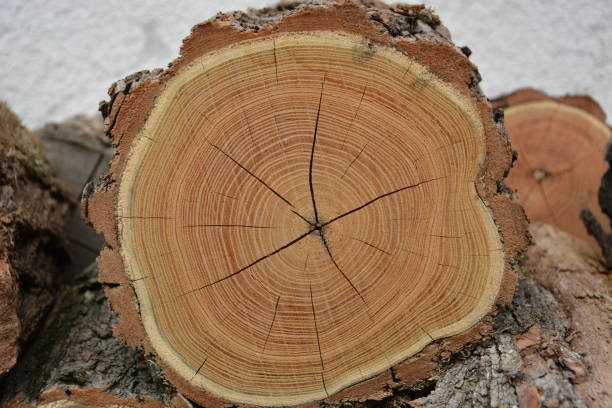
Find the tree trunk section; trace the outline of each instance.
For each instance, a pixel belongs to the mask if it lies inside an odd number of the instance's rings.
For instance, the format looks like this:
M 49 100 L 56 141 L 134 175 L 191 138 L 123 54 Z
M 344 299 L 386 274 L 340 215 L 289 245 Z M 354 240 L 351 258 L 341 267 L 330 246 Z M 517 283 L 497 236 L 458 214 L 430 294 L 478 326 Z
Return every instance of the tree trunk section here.
M 39 138 L 28 131 L 4 103 L 0 103 L 0 311 L 0 376 L 10 370 L 15 363 L 21 348 L 35 330 L 53 301 L 60 265 L 67 260 L 66 242 L 62 229 L 67 217 L 75 207 L 68 191 L 52 174 L 48 160 L 42 151 Z
M 590 243 L 596 248 L 596 240 L 591 237 L 580 216 L 582 210 L 590 211 L 597 219 L 604 219 L 598 203 L 598 192 L 602 177 L 608 166 L 604 158 L 611 140 L 612 131 L 605 121 L 605 114 L 594 100 L 587 96 L 569 96 L 554 98 L 533 89 L 523 89 L 498 99 L 492 104 L 504 109 L 504 122 L 512 141 L 512 146 L 518 152 L 518 157 L 508 178 L 508 185 L 518 191 L 518 196 L 527 214 L 532 221 L 550 224 Z
M 100 281 L 117 287 L 106 294 L 119 317 L 115 332 L 128 343 L 152 355 L 165 377 L 184 395 L 202 406 L 246 405 L 314 405 L 373 398 L 403 387 L 418 387 L 441 366 L 441 355 L 455 352 L 491 328 L 496 310 L 512 301 L 518 257 L 527 244 L 526 217 L 502 183 L 513 158 L 504 131 L 478 87 L 479 75 L 462 50 L 454 46 L 437 16 L 422 6 L 388 5 L 375 1 L 314 1 L 221 15 L 194 27 L 169 69 L 135 74 L 113 85 L 101 109 L 117 152 L 109 173 L 84 192 L 83 213 L 104 236 L 107 244 L 100 257 Z

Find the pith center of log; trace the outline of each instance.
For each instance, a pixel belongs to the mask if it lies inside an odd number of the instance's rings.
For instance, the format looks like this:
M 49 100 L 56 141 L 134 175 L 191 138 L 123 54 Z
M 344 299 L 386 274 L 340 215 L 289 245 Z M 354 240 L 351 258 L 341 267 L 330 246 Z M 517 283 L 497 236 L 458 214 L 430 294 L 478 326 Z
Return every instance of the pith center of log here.
M 498 230 L 489 211 L 476 191 L 485 152 L 484 129 L 473 102 L 411 58 L 392 47 L 373 44 L 361 36 L 324 31 L 304 33 L 283 33 L 246 41 L 203 55 L 167 81 L 133 146 L 121 179 L 118 209 L 122 257 L 137 294 L 142 320 L 153 347 L 166 364 L 193 386 L 233 401 L 261 405 L 292 405 L 320 399 L 374 375 L 411 356 L 436 339 L 466 331 L 489 311 L 497 295 L 505 264 Z

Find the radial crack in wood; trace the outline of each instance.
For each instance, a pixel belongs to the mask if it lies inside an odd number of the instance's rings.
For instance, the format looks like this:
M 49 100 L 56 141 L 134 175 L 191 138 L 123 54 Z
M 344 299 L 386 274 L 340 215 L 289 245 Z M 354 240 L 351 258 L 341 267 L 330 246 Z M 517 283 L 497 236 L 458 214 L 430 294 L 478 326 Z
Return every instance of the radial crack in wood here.
M 450 43 L 438 18 L 422 6 L 385 6 L 377 2 L 326 1 L 221 16 L 195 27 L 169 70 L 137 74 L 110 88 L 111 100 L 105 107 L 109 132 L 118 150 L 109 175 L 86 193 L 82 209 L 110 244 L 100 262 L 102 278 L 133 288 L 138 307 L 110 299 L 121 318 L 117 330 L 130 344 L 142 344 L 159 362 L 167 378 L 185 395 L 204 406 L 219 406 L 228 402 L 259 405 L 296 405 L 332 398 L 340 391 L 349 396 L 365 384 L 374 392 L 398 386 L 389 378 L 390 366 L 414 366 L 421 377 L 429 375 L 421 361 L 435 362 L 439 339 L 453 337 L 448 348 L 458 348 L 481 330 L 484 317 L 511 298 L 515 280 L 511 267 L 527 240 L 523 211 L 498 185 L 511 162 L 511 151 L 477 85 L 477 73 L 464 55 Z

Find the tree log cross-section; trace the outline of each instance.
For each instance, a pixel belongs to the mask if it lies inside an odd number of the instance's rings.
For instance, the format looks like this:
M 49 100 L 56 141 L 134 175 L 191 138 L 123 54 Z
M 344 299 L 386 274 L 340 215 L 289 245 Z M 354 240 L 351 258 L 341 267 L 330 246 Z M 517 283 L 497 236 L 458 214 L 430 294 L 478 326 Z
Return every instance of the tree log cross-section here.
M 496 305 L 510 302 L 516 281 L 513 269 L 527 241 L 526 218 L 501 181 L 513 161 L 509 145 L 478 85 L 478 73 L 431 11 L 421 6 L 387 5 L 372 1 L 317 1 L 221 15 L 194 27 L 169 69 L 137 73 L 111 86 L 110 100 L 100 106 L 117 153 L 108 174 L 84 192 L 83 213 L 104 236 L 107 244 L 99 259 L 100 277 L 112 306 L 120 317 L 114 332 L 131 345 L 141 346 L 158 361 L 163 375 L 186 397 L 206 407 L 230 403 L 263 406 L 300 405 L 321 401 L 359 400 L 425 379 L 436 367 L 440 352 L 453 352 L 491 327 Z
M 607 167 L 604 158 L 611 140 L 612 131 L 605 121 L 605 114 L 596 102 L 588 96 L 568 96 L 553 98 L 535 89 L 522 89 L 497 99 L 493 105 L 504 109 L 505 125 L 512 140 L 513 146 L 518 152 L 518 159 L 507 181 L 508 185 L 516 190 L 528 216 L 533 221 L 547 223 L 588 242 L 595 244 L 579 217 L 583 208 L 593 212 L 598 219 L 604 219 L 598 204 L 598 190 Z

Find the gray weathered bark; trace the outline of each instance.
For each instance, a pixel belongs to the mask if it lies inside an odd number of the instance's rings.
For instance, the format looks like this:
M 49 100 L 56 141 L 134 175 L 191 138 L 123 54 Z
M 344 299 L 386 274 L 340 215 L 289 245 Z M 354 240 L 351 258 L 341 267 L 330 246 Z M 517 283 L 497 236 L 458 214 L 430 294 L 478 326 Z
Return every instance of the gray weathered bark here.
M 115 316 L 108 306 L 102 285 L 97 280 L 97 268 L 93 266 L 84 271 L 70 284 L 63 286 L 58 295 L 58 300 L 42 328 L 13 369 L 1 383 L 0 396 L 0 406 L 21 406 L 36 405 L 51 401 L 73 400 L 83 403 L 93 400 L 109 405 L 142 406 L 170 405 L 175 395 L 174 389 L 156 374 L 156 367 L 143 355 L 142 351 L 129 347 L 113 336 L 112 327 L 115 321 Z

